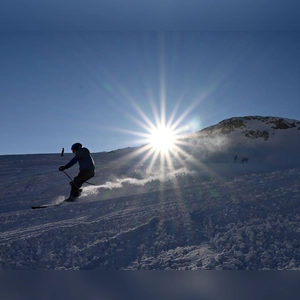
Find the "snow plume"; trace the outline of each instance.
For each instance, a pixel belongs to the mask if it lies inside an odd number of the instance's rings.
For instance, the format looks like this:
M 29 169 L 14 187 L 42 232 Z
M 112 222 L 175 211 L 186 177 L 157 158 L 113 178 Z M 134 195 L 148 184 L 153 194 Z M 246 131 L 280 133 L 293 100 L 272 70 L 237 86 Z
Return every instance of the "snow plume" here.
M 154 182 L 160 183 L 172 180 L 177 177 L 182 176 L 191 175 L 193 172 L 184 167 L 173 171 L 169 171 L 168 173 L 162 172 L 153 173 L 146 178 L 140 179 L 130 177 L 124 178 L 115 178 L 114 180 L 105 182 L 105 184 L 94 186 L 88 186 L 84 188 L 82 195 L 83 196 L 95 195 L 99 193 L 104 189 L 107 190 L 120 189 L 126 186 L 131 185 L 129 186 L 143 187 Z
M 201 149 L 205 150 L 209 152 L 214 152 L 220 150 L 224 150 L 227 146 L 229 143 L 229 141 L 227 137 L 225 136 L 220 136 L 214 135 L 216 136 L 209 136 L 201 138 L 197 138 L 196 136 L 195 141 L 194 143 Z
M 53 204 L 57 204 L 65 200 L 67 198 L 64 196 L 59 196 L 55 198 L 53 202 Z
M 219 156 L 217 155 L 228 152 L 228 150 L 231 144 L 231 142 L 229 138 L 224 136 L 199 136 L 196 135 L 193 139 L 188 142 L 192 145 L 191 154 L 201 160 L 205 159 L 210 160 L 215 159 Z

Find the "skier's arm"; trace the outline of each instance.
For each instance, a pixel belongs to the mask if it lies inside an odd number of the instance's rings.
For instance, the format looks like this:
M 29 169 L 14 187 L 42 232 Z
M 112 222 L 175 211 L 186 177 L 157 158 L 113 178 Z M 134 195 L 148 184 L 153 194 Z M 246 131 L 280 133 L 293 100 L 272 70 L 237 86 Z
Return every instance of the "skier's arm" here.
M 77 153 L 76 154 L 73 159 L 72 159 L 64 166 L 59 167 L 59 170 L 62 171 L 71 167 L 78 162 L 82 155 L 83 154 Z
M 78 156 L 75 156 L 70 162 L 65 165 L 65 169 L 67 169 L 71 167 L 78 162 L 79 158 Z

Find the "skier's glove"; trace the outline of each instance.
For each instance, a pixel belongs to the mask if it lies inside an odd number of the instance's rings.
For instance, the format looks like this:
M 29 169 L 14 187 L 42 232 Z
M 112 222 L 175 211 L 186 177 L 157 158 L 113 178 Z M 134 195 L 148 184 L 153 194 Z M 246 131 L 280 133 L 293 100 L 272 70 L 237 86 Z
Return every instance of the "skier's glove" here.
M 59 169 L 59 171 L 63 171 L 67 168 L 64 166 L 60 166 Z

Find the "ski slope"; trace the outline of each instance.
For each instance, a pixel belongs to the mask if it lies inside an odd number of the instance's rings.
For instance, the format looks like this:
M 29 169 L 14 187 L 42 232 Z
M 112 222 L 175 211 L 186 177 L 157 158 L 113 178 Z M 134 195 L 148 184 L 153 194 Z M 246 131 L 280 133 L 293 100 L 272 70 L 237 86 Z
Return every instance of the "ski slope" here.
M 69 178 L 63 173 L 58 171 L 58 167 L 66 163 L 72 158 L 72 154 L 43 154 L 0 156 L 0 270 L 215 270 L 300 270 L 300 257 L 299 250 L 300 236 L 299 175 L 300 167 L 296 161 L 285 164 L 282 160 L 298 150 L 295 137 L 287 146 L 285 151 L 280 151 L 280 163 L 260 157 L 260 161 L 251 158 L 260 151 L 251 143 L 243 149 L 249 158 L 248 163 L 234 162 L 232 148 L 216 155 L 200 157 L 198 146 L 204 146 L 198 133 L 189 138 L 198 141 L 197 145 L 191 142 L 185 147 L 185 157 L 175 162 L 176 156 L 172 157 L 173 169 L 153 167 L 150 171 L 149 164 L 140 148 L 127 148 L 111 152 L 93 153 L 97 171 L 96 176 L 89 181 L 95 185 L 85 184 L 82 196 L 75 203 L 65 203 L 60 206 L 36 210 L 32 210 L 31 206 L 58 202 L 69 194 Z M 285 132 L 279 132 L 283 137 L 277 136 L 278 141 L 270 144 L 275 150 L 284 139 Z M 228 135 L 214 133 L 213 138 L 221 140 L 228 139 Z M 78 170 L 76 166 L 66 171 L 72 178 Z M 295 127 L 287 135 L 299 134 Z M 235 128 L 233 134 L 238 135 L 237 130 L 244 130 Z M 273 155 L 264 150 L 268 158 Z M 235 150 L 241 149 L 239 145 Z

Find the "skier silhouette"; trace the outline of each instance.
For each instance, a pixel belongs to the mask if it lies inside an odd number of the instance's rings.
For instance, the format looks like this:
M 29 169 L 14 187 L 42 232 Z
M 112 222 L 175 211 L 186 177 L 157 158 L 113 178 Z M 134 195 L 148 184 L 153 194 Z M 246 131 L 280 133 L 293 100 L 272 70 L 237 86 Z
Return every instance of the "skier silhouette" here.
M 59 166 L 59 171 L 63 171 L 71 167 L 78 162 L 79 164 L 79 171 L 78 175 L 74 179 L 74 180 L 70 182 L 71 188 L 70 195 L 67 201 L 71 202 L 76 200 L 81 194 L 82 189 L 81 188 L 82 184 L 91 178 L 95 176 L 95 165 L 92 156 L 90 155 L 90 151 L 79 143 L 76 143 L 72 145 L 71 149 L 75 156 L 72 160 L 71 160 L 64 166 Z

